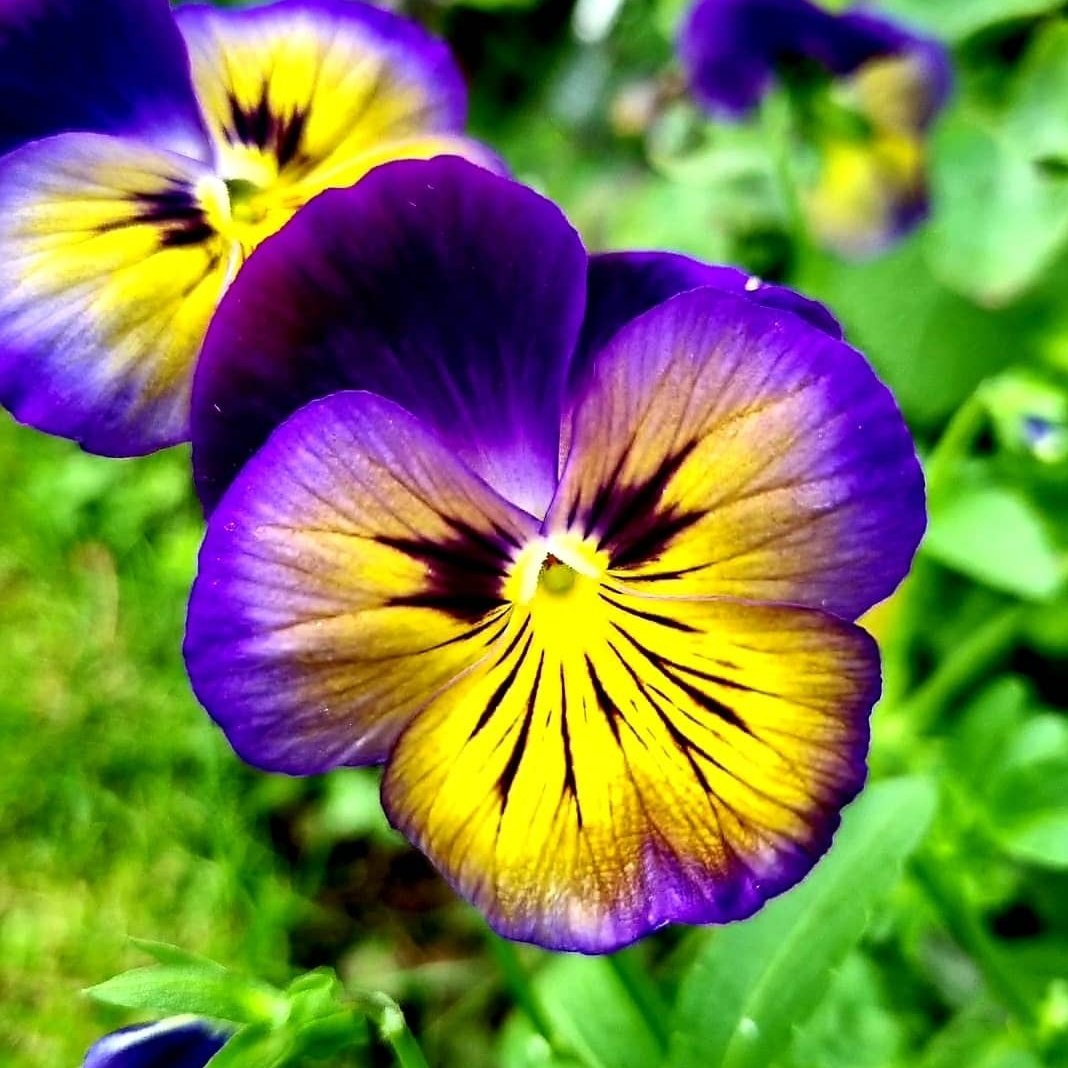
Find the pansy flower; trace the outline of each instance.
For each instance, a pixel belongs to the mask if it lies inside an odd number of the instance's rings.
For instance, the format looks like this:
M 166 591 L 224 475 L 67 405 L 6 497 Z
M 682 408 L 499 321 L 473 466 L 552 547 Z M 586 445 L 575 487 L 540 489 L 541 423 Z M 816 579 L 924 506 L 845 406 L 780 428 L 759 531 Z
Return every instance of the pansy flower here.
M 386 159 L 481 151 L 463 139 L 465 89 L 445 47 L 407 20 L 354 0 L 290 0 L 243 11 L 190 4 L 172 12 L 166 0 L 24 0 L 0 7 L 0 161 L 0 400 L 20 421 L 76 440 L 89 450 L 110 455 L 138 455 L 188 438 L 189 392 L 193 366 L 217 303 L 249 251 L 322 190 L 351 184 Z
M 203 1068 L 225 1044 L 228 1036 L 213 1029 L 205 1022 L 190 1016 L 168 1018 L 160 1022 L 127 1028 L 105 1036 L 89 1049 L 82 1068 Z
M 340 766 L 385 763 L 382 796 L 389 818 L 505 936 L 583 952 L 609 951 L 671 921 L 701 923 L 742 918 L 802 877 L 828 847 L 842 808 L 864 782 L 869 713 L 880 689 L 878 650 L 853 620 L 889 593 L 906 573 L 924 524 L 922 479 L 911 440 L 891 396 L 822 307 L 733 271 L 659 253 L 589 256 L 559 210 L 527 188 L 456 159 L 387 164 L 352 189 L 325 194 L 253 255 L 213 322 L 194 386 L 194 466 L 211 515 L 189 610 L 185 651 L 194 690 L 242 757 L 261 768 L 304 776 Z
M 944 46 L 888 20 L 860 10 L 834 14 L 803 0 L 698 0 L 684 23 L 679 43 L 682 62 L 695 98 L 713 114 L 732 121 L 751 115 L 777 80 L 788 84 L 803 106 L 805 133 L 819 157 L 815 177 L 802 192 L 811 228 L 822 242 L 847 254 L 862 255 L 877 251 L 921 221 L 927 212 L 924 134 L 948 98 L 951 82 L 950 62 Z

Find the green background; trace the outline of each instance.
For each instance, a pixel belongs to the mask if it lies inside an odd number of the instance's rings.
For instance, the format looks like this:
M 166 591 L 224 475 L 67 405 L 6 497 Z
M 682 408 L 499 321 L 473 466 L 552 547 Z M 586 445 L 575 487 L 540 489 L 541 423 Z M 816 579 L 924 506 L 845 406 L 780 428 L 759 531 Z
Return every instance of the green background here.
M 500 150 L 518 177 L 556 198 L 593 248 L 663 247 L 744 265 L 825 299 L 895 391 L 927 460 L 932 526 L 910 581 L 873 624 L 885 650 L 887 695 L 875 713 L 872 781 L 830 857 L 811 879 L 750 922 L 720 930 L 668 930 L 608 962 L 524 950 L 508 957 L 417 854 L 383 825 L 373 772 L 344 771 L 309 782 L 262 775 L 241 765 L 191 696 L 179 657 L 184 609 L 202 526 L 190 489 L 186 448 L 131 462 L 98 459 L 0 418 L 0 1063 L 14 1067 L 76 1065 L 94 1037 L 132 1018 L 80 996 L 79 990 L 146 961 L 129 936 L 169 941 L 278 983 L 305 969 L 329 964 L 353 987 L 386 990 L 400 1001 L 432 1064 L 470 1068 L 548 1065 L 803 1068 L 1033 1068 L 1068 1064 L 1068 305 L 1068 21 L 1050 0 L 883 0 L 882 10 L 909 19 L 952 44 L 958 88 L 929 145 L 935 208 L 930 224 L 881 259 L 856 265 L 815 250 L 785 223 L 775 131 L 758 122 L 732 130 L 706 123 L 680 93 L 671 45 L 679 4 L 625 0 L 603 34 L 590 41 L 590 5 L 558 0 L 529 5 L 490 1 L 477 8 L 415 4 L 411 12 L 450 39 L 472 84 L 474 131 Z M 516 963 L 533 976 L 533 989 L 516 982 Z

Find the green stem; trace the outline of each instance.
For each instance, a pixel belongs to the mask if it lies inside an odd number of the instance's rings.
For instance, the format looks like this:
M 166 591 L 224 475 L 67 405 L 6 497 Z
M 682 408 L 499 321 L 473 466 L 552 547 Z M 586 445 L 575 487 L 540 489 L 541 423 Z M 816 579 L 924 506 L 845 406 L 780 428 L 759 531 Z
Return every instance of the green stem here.
M 961 891 L 953 875 L 951 862 L 941 863 L 932 858 L 920 856 L 913 860 L 913 871 L 929 900 L 936 909 L 952 938 L 973 959 L 994 996 L 1026 1027 L 1033 1027 L 1036 1022 L 1036 1013 L 1029 999 L 1016 983 L 1012 969 L 1006 965 Z
M 542 1037 L 555 1049 L 559 1049 L 559 1042 L 554 1028 L 549 1020 L 533 987 L 513 943 L 491 932 L 488 936 L 490 949 L 498 964 L 507 986 L 518 1005 Z
M 980 385 L 956 411 L 939 441 L 928 457 L 926 468 L 927 496 L 933 510 L 952 482 L 952 477 L 957 466 L 969 453 L 975 440 L 986 422 L 987 412 L 984 391 Z
M 369 1019 L 382 1041 L 390 1047 L 400 1068 L 430 1068 L 416 1039 L 408 1027 L 403 1013 L 398 1004 L 382 992 L 356 995 L 356 1003 Z
M 773 92 L 766 96 L 761 111 L 761 124 L 767 140 L 772 163 L 772 171 L 789 228 L 799 250 L 803 254 L 812 246 L 793 165 L 794 114 L 789 96 L 784 92 Z
M 935 671 L 895 711 L 915 733 L 922 733 L 929 729 L 943 709 L 989 671 L 991 664 L 1005 655 L 1015 642 L 1026 609 L 1022 606 L 1014 605 L 1002 610 L 969 635 L 940 663 Z
M 662 1050 L 667 1051 L 669 1034 L 666 1022 L 667 1011 L 658 991 L 645 974 L 632 951 L 625 950 L 610 955 L 605 958 Z

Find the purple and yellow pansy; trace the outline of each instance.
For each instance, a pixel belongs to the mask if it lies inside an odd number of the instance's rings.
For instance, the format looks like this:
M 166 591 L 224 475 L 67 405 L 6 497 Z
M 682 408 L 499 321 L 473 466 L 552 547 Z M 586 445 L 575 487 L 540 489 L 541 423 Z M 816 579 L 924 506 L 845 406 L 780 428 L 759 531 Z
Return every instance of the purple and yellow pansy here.
M 137 455 L 187 439 L 191 373 L 217 303 L 248 253 L 323 189 L 351 184 L 384 160 L 484 151 L 462 137 L 466 103 L 463 83 L 445 47 L 407 20 L 355 0 L 288 0 L 244 11 L 189 4 L 172 12 L 165 0 L 1 0 L 0 10 L 0 183 L 0 401 L 23 423 L 79 441 L 88 450 L 111 455 Z
M 745 917 L 802 877 L 829 846 L 841 809 L 864 783 L 869 713 L 880 691 L 879 653 L 855 619 L 893 590 L 907 571 L 924 526 L 923 483 L 912 443 L 893 399 L 824 308 L 789 291 L 669 253 L 589 255 L 558 208 L 523 186 L 453 157 L 383 165 L 352 188 L 325 193 L 252 255 L 212 322 L 194 382 L 192 428 L 196 480 L 210 518 L 188 616 L 185 652 L 194 690 L 244 759 L 262 768 L 303 776 L 343 765 L 385 764 L 382 794 L 388 817 L 504 935 L 556 948 L 601 953 L 670 922 L 720 922 Z
M 928 209 L 925 133 L 950 96 L 951 64 L 944 45 L 861 9 L 834 14 L 806 0 L 698 0 L 687 16 L 679 40 L 680 57 L 694 98 L 715 116 L 734 121 L 752 114 L 776 81 L 787 82 L 805 103 L 805 134 L 818 157 L 814 177 L 802 188 L 802 202 L 814 237 L 846 255 L 863 256 L 875 253 L 922 221 Z
M 217 1030 L 201 1019 L 189 1015 L 170 1018 L 154 1023 L 135 1026 L 111 1033 L 98 1041 L 88 1050 L 82 1068 L 204 1068 L 226 1043 L 228 1035 Z

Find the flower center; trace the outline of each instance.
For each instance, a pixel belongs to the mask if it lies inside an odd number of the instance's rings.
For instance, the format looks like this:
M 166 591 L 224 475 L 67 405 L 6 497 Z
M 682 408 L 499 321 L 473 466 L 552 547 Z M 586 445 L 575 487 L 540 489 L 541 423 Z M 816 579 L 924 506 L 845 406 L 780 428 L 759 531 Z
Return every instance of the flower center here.
M 255 182 L 242 178 L 225 179 L 225 183 L 229 198 L 231 218 L 237 223 L 255 225 L 263 222 L 268 210 L 268 206 L 263 195 L 263 188 Z
M 607 557 L 590 544 L 573 535 L 557 535 L 549 538 L 539 538 L 526 545 L 516 559 L 505 581 L 504 595 L 517 609 L 529 611 L 531 623 L 545 645 L 578 650 L 603 631 L 605 624 L 605 605 L 600 595 L 607 567 Z
M 559 560 L 550 553 L 543 560 L 538 578 L 539 585 L 546 593 L 559 596 L 569 593 L 575 586 L 578 574 L 575 569 Z

